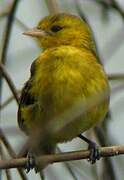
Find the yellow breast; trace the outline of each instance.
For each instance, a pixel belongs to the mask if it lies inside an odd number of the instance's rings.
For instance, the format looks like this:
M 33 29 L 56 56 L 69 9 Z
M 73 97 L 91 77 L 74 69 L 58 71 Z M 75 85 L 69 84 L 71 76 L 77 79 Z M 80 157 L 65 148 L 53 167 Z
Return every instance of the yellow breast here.
M 36 70 L 34 75 L 32 79 L 32 87 L 29 92 L 34 96 L 36 100 L 38 105 L 35 109 L 35 114 L 39 114 L 36 117 L 31 115 L 32 110 L 26 112 L 24 111 L 26 121 L 25 122 L 27 127 L 33 128 L 37 121 L 39 126 L 43 129 L 45 125 L 54 132 L 54 141 L 59 142 L 70 140 L 91 127 L 96 124 L 99 120 L 103 119 L 105 115 L 108 110 L 109 96 L 109 88 L 107 78 L 103 69 L 101 65 L 97 61 L 96 57 L 89 51 L 85 49 L 79 49 L 75 47 L 69 46 L 59 46 L 61 47 L 52 48 L 48 49 L 42 53 L 40 57 L 36 60 L 35 65 Z M 26 114 L 30 113 L 30 118 L 26 118 L 28 117 Z

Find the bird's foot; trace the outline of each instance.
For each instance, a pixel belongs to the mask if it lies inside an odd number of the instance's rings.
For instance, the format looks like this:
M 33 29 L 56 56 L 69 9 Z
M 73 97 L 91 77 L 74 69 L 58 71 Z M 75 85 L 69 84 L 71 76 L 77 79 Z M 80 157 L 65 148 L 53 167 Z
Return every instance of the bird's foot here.
M 35 159 L 34 155 L 30 152 L 28 152 L 27 158 L 26 169 L 26 173 L 27 173 L 32 169 L 35 167 Z
M 90 156 L 88 160 L 91 164 L 94 164 L 96 161 L 97 160 L 101 159 L 100 158 L 99 148 L 95 142 L 91 141 L 89 144 L 88 149 L 90 152 Z
M 90 162 L 92 163 L 90 164 L 94 164 L 96 161 L 97 160 L 101 159 L 100 158 L 99 148 L 98 147 L 96 143 L 87 138 L 81 134 L 77 136 L 79 137 L 79 138 L 83 140 L 87 143 L 88 143 L 89 147 L 88 145 L 88 150 L 90 150 L 90 156 L 88 160 Z

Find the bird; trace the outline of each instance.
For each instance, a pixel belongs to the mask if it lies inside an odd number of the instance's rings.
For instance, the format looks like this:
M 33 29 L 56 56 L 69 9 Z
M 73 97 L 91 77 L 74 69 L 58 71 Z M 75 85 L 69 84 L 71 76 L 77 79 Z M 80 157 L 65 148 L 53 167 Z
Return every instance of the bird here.
M 110 90 L 107 76 L 102 65 L 100 63 L 97 54 L 91 30 L 86 22 L 76 15 L 67 13 L 54 13 L 56 14 L 49 15 L 43 18 L 36 27 L 24 33 L 26 35 L 35 38 L 42 49 L 42 51 L 36 59 L 32 63 L 30 71 L 30 76 L 22 90 L 18 111 L 18 124 L 21 129 L 29 138 L 29 147 L 30 151 L 37 156 L 40 155 L 54 153 L 57 143 L 61 143 L 71 141 L 73 138 L 80 137 L 91 145 L 94 153 L 94 143 L 83 136 L 81 134 L 93 127 L 103 119 L 108 111 L 109 105 Z M 95 163 L 92 153 L 90 160 Z

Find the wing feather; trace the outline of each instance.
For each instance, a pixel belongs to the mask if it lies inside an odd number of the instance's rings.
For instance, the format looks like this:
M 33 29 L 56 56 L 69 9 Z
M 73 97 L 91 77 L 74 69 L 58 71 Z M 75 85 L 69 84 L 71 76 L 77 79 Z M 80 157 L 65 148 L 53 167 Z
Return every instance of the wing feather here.
M 19 106 L 18 111 L 18 123 L 20 128 L 25 132 L 27 132 L 26 128 L 24 124 L 24 119 L 22 118 L 21 109 L 23 107 L 35 104 L 36 101 L 33 96 L 29 93 L 30 89 L 32 86 L 32 77 L 34 76 L 35 72 L 35 61 L 34 61 L 31 66 L 30 73 L 31 71 L 31 76 L 30 78 L 25 84 L 22 90 L 22 92 L 20 98 Z

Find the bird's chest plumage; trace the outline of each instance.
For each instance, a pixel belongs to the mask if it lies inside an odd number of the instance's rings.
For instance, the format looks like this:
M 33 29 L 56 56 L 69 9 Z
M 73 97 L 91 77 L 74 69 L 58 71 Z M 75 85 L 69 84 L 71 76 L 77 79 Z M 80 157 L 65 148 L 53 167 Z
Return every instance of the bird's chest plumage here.
M 46 121 L 57 121 L 61 120 L 63 124 L 72 118 L 73 120 L 67 127 L 63 132 L 66 134 L 69 129 L 74 129 L 72 135 L 69 135 L 70 138 L 75 135 L 84 131 L 97 122 L 98 120 L 103 118 L 107 110 L 108 106 L 108 100 L 107 95 L 102 102 L 94 105 L 86 112 L 83 111 L 84 108 L 89 99 L 91 99 L 98 95 L 108 91 L 108 86 L 106 77 L 102 68 L 96 61 L 96 60 L 92 54 L 90 56 L 91 60 L 86 60 L 88 59 L 87 54 L 81 54 L 76 48 L 76 52 L 74 53 L 75 49 L 72 48 L 71 50 L 69 49 L 61 49 L 61 53 L 56 50 L 50 54 L 46 54 L 41 57 L 37 62 L 37 70 L 35 76 L 33 80 L 33 85 L 30 91 L 36 98 L 41 110 L 41 117 L 39 121 Z M 67 139 L 68 141 L 68 137 L 62 136 L 59 138 L 65 137 L 62 141 Z M 75 122 L 74 119 L 78 119 Z

